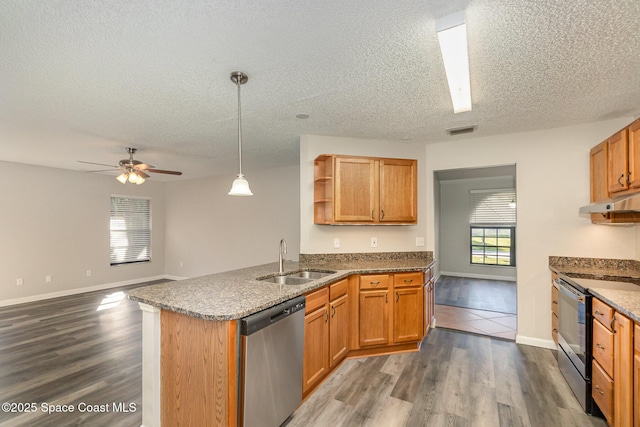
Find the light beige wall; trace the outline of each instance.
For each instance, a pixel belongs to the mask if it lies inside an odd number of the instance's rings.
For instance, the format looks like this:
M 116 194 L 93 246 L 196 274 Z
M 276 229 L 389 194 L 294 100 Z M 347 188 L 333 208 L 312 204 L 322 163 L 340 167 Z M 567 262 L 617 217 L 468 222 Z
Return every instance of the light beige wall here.
M 425 151 L 424 144 L 404 143 L 311 135 L 302 135 L 300 141 L 300 252 L 308 254 L 321 253 L 391 252 L 398 251 L 424 251 L 426 247 L 416 247 L 416 237 L 425 237 L 426 212 L 425 197 Z M 339 154 L 365 156 L 418 159 L 418 224 L 401 226 L 339 226 L 317 225 L 313 224 L 313 161 L 319 154 Z M 373 249 L 370 245 L 370 237 L 377 237 L 378 247 Z M 334 238 L 340 238 L 341 247 L 337 249 L 333 247 Z
M 0 214 L 0 305 L 36 299 L 46 296 L 61 295 L 80 290 L 87 290 L 160 277 L 164 271 L 164 194 L 163 185 L 150 179 L 143 186 L 123 185 L 110 176 L 5 162 L 0 162 L 0 194 L 2 198 Z M 113 267 L 109 266 L 109 233 L 110 199 L 111 194 L 151 197 L 152 214 L 152 262 Z M 23 286 L 16 286 L 18 277 L 23 279 Z M 50 283 L 45 282 L 46 275 L 53 277 Z M 92 272 L 91 277 L 87 277 L 86 272 L 89 268 Z
M 278 261 L 279 239 L 286 238 L 288 248 L 286 259 L 297 260 L 299 253 L 300 230 L 299 221 L 299 169 L 296 165 L 282 168 L 245 172 L 254 196 L 248 197 L 236 197 L 227 195 L 234 177 L 230 176 L 170 183 L 166 184 L 166 274 L 176 277 L 193 277 Z
M 434 240 L 434 171 L 461 168 L 516 164 L 517 174 L 516 178 L 518 199 L 517 214 L 517 254 L 518 342 L 549 347 L 551 341 L 550 274 L 548 268 L 548 255 L 562 256 L 637 259 L 635 228 L 592 225 L 589 220 L 578 216 L 578 208 L 589 202 L 589 149 L 632 121 L 631 117 L 570 127 L 457 141 L 452 140 L 427 146 L 427 230 L 427 248 L 433 249 L 438 245 Z

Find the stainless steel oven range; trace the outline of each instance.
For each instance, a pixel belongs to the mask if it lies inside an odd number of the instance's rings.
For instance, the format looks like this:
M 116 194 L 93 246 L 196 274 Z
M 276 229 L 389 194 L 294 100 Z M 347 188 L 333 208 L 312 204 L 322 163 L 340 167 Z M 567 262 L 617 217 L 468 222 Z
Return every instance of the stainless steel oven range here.
M 559 278 L 553 281 L 558 290 L 558 367 L 586 413 L 593 414 L 596 410 L 591 395 L 592 326 L 591 309 L 592 297 L 585 288 Z

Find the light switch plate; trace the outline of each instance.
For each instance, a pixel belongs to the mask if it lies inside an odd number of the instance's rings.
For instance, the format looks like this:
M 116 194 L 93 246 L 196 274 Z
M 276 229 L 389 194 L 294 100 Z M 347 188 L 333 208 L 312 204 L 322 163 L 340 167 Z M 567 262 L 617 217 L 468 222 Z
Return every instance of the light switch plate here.
M 340 248 L 340 239 L 338 238 L 334 238 L 333 245 L 334 248 Z

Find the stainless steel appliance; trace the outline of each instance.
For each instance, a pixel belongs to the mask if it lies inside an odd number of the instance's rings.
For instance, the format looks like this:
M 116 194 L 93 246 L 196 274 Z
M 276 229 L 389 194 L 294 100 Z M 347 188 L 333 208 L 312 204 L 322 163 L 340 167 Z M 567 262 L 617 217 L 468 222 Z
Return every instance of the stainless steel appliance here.
M 305 297 L 301 296 L 263 311 L 242 319 L 240 323 L 242 356 L 241 382 L 243 386 L 244 393 L 241 399 L 240 417 L 244 426 L 279 427 L 302 402 L 302 381 Z
M 554 282 L 558 290 L 558 367 L 581 405 L 587 413 L 592 414 L 594 405 L 591 396 L 592 326 L 591 311 L 591 296 L 586 289 L 576 286 L 558 277 Z

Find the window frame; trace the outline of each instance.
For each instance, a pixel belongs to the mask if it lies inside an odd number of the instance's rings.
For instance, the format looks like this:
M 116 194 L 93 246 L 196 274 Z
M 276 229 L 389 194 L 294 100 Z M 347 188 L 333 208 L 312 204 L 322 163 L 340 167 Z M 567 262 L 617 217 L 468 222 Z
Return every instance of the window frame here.
M 476 266 L 509 267 L 516 267 L 516 228 L 515 224 L 470 224 L 469 233 L 469 261 L 471 265 Z M 492 229 L 496 230 L 496 239 L 498 239 L 499 230 L 510 230 L 510 246 L 498 245 L 497 240 L 495 245 L 482 245 L 474 244 L 473 240 L 474 236 L 473 231 L 475 229 L 483 229 L 483 243 L 486 238 L 486 229 Z M 509 264 L 499 264 L 498 259 L 500 258 L 499 253 L 499 248 L 509 248 Z M 494 264 L 485 262 L 487 257 L 486 250 L 487 247 L 496 249 L 496 263 Z M 483 250 L 482 257 L 484 262 L 474 262 L 474 252 L 473 247 L 482 246 Z
M 147 197 L 143 197 L 126 195 L 112 194 L 110 197 L 109 232 L 109 260 L 110 266 L 120 266 L 145 263 L 151 262 L 152 258 L 152 205 L 151 198 Z M 113 204 L 113 199 L 119 199 L 142 200 L 147 201 L 147 210 L 141 214 L 148 218 L 147 226 L 138 229 L 128 230 L 119 230 L 113 228 L 114 217 Z M 124 246 L 118 245 L 114 245 L 113 238 L 113 233 L 120 231 L 143 231 L 143 240 L 146 245 L 130 245 Z M 135 259 L 126 255 L 123 260 L 119 261 L 115 260 L 113 254 L 114 250 L 131 247 L 146 250 L 146 255 L 141 259 Z

